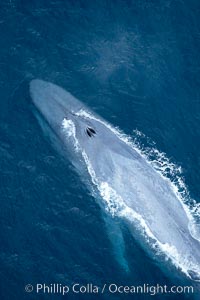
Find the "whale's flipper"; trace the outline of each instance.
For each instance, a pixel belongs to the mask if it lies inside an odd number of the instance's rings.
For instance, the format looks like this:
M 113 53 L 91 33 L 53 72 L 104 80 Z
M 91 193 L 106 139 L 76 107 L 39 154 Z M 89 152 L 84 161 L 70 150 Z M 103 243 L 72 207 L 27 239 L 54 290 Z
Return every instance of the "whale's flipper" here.
M 112 244 L 114 253 L 116 260 L 125 272 L 129 272 L 129 266 L 125 256 L 125 246 L 123 234 L 121 229 L 118 223 L 117 224 L 117 220 L 105 215 L 104 218 L 105 223 L 107 228 L 107 233 L 108 231 L 109 238 Z

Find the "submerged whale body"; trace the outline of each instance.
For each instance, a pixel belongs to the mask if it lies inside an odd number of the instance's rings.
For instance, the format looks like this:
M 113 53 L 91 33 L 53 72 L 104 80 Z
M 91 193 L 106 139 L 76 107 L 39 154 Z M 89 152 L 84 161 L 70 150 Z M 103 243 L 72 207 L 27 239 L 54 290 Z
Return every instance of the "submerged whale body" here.
M 62 151 L 67 153 L 67 156 L 72 162 L 78 170 L 86 170 L 92 185 L 95 185 L 101 196 L 102 204 L 110 214 L 119 216 L 127 221 L 132 228 L 133 233 L 145 248 L 149 252 L 156 256 L 161 254 L 165 256 L 180 270 L 193 280 L 200 281 L 200 244 L 198 240 L 193 238 L 188 227 L 189 219 L 183 205 L 176 195 L 171 186 L 169 181 L 159 174 L 145 158 L 132 146 L 123 140 L 115 129 L 98 116 L 89 110 L 85 105 L 63 89 L 51 83 L 40 80 L 33 80 L 30 84 L 30 93 L 33 101 L 40 115 L 40 118 L 45 122 L 52 133 L 61 144 Z

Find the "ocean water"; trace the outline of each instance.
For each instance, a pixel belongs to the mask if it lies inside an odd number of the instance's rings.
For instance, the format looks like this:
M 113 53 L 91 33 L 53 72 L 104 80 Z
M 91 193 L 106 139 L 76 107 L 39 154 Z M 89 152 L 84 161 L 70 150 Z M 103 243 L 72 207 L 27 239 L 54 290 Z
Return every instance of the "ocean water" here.
M 109 122 L 137 141 L 143 149 L 156 148 L 160 153 L 164 153 L 171 162 L 182 169 L 181 177 L 191 198 L 200 204 L 200 155 L 200 23 L 199 19 L 200 1 L 186 0 L 82 1 L 52 0 L 46 1 L 2 0 L 0 4 L 0 70 L 0 197 L 1 201 L 0 218 L 0 299 L 63 299 L 62 295 L 27 293 L 24 288 L 28 284 L 47 283 L 58 283 L 69 285 L 77 282 L 81 284 L 92 283 L 100 286 L 106 283 L 116 283 L 120 285 L 137 285 L 147 283 L 151 285 L 178 285 L 188 283 L 185 279 L 174 279 L 161 269 L 156 261 L 152 260 L 140 246 L 125 226 L 121 224 L 125 242 L 126 258 L 130 269 L 128 273 L 118 264 L 117 253 L 120 245 L 114 250 L 103 212 L 91 193 L 85 186 L 69 161 L 64 161 L 45 137 L 34 116 L 28 88 L 31 79 L 38 78 L 52 82 L 64 87 Z M 63 298 L 72 299 L 93 299 L 97 297 L 101 299 L 152 299 L 150 295 L 118 294 L 97 295 L 91 294 L 67 294 Z M 156 299 L 193 299 L 193 295 L 158 295 Z

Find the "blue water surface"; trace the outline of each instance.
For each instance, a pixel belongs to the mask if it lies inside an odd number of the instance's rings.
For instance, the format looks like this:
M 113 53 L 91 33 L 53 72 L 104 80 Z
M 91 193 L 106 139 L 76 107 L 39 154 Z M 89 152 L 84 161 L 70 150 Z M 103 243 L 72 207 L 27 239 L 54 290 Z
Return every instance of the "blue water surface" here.
M 0 0 L 0 139 L 0 206 L 0 300 L 45 299 L 63 299 L 62 295 L 26 293 L 24 289 L 26 284 L 51 283 L 72 284 L 77 281 L 82 284 L 91 283 L 98 285 L 106 283 L 115 283 L 123 285 L 152 284 L 180 284 L 161 270 L 156 262 L 150 259 L 125 226 L 121 225 L 125 239 L 126 257 L 130 270 L 128 274 L 118 263 L 100 207 L 79 178 L 69 161 L 64 161 L 44 136 L 34 116 L 28 89 L 29 81 L 35 77 L 50 81 L 62 86 L 111 123 L 130 135 L 136 128 L 154 141 L 157 148 L 182 167 L 184 179 L 192 198 L 200 203 L 200 158 L 200 2 L 196 0 L 95 0 L 91 1 L 47 0 L 30 1 L 24 0 Z M 72 294 L 63 297 L 69 299 L 134 299 L 152 299 L 150 295 L 128 295 L 112 294 L 96 295 L 91 294 L 77 295 Z M 192 299 L 192 295 L 155 295 L 157 299 Z

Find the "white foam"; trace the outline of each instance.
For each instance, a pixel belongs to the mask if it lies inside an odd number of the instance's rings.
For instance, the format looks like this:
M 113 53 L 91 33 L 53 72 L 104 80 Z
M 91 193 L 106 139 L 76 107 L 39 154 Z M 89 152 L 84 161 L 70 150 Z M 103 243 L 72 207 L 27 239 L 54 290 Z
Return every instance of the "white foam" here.
M 200 204 L 197 204 L 194 200 L 190 198 L 189 193 L 184 183 L 182 176 L 182 171 L 180 167 L 170 161 L 165 154 L 159 151 L 155 148 L 155 144 L 152 144 L 148 147 L 143 147 L 139 140 L 140 138 L 145 139 L 145 143 L 148 140 L 143 133 L 138 130 L 134 131 L 135 136 L 134 141 L 128 136 L 123 133 L 117 128 L 112 127 L 111 125 L 86 111 L 82 109 L 75 115 L 95 120 L 103 124 L 124 142 L 136 151 L 166 180 L 167 180 L 176 195 L 187 215 L 190 221 L 190 225 L 189 228 L 194 238 L 200 240 L 195 225 L 195 217 L 200 219 Z M 100 182 L 96 176 L 95 172 L 85 151 L 81 150 L 89 173 L 93 183 L 97 188 L 104 202 L 105 208 L 112 216 L 117 216 L 125 218 L 134 223 L 134 224 L 140 232 L 145 238 L 146 242 L 148 242 L 157 254 L 165 254 L 166 259 L 171 261 L 178 268 L 182 270 L 186 275 L 190 277 L 188 270 L 191 270 L 199 274 L 198 266 L 191 263 L 189 258 L 184 258 L 180 255 L 175 247 L 168 244 L 163 244 L 159 241 L 156 238 L 140 214 L 139 214 L 131 208 L 126 205 L 122 197 L 120 197 L 112 187 L 106 182 Z M 72 121 L 64 119 L 62 124 L 64 129 L 68 132 L 68 136 L 73 136 L 74 140 L 74 147 L 80 149 L 77 138 L 76 139 L 75 127 Z
M 200 222 L 199 220 L 195 221 L 197 220 L 194 220 L 190 221 L 188 228 L 189 226 L 189 230 L 191 234 L 193 237 L 194 238 L 199 241 L 200 239 Z
M 76 137 L 76 129 L 74 124 L 72 120 L 67 120 L 69 119 L 64 118 L 62 124 L 61 129 L 62 127 L 62 129 L 65 134 L 66 138 L 72 138 L 74 142 L 75 152 L 80 151 L 80 147 L 78 141 Z

